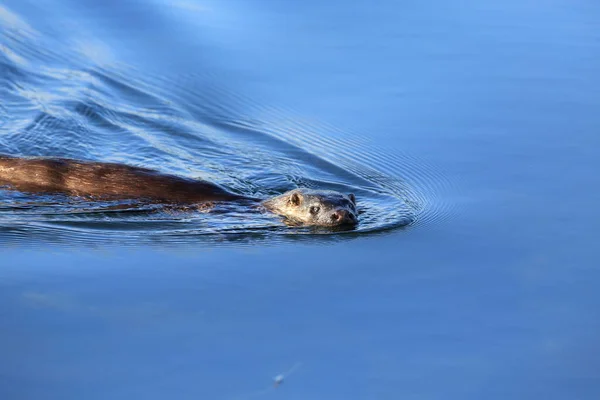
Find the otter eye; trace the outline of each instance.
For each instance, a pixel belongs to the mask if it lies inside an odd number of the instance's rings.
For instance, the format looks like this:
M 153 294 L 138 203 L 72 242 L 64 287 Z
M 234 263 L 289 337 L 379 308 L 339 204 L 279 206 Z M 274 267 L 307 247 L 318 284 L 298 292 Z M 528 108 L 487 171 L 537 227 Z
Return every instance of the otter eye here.
M 314 215 L 318 213 L 320 211 L 320 207 L 316 206 L 312 206 L 310 209 L 310 213 Z

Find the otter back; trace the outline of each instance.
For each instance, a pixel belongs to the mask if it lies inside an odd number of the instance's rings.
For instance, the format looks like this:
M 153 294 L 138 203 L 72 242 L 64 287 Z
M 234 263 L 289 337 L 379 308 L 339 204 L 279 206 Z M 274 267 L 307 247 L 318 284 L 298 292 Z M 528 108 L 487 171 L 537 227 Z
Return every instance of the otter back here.
M 81 161 L 59 158 L 19 158 L 0 155 L 0 185 L 9 186 L 19 191 L 32 192 L 65 193 L 78 196 L 91 196 L 103 198 L 142 198 L 167 202 L 188 203 L 240 199 L 244 197 L 230 193 L 212 183 L 164 174 L 148 169 L 119 164 Z

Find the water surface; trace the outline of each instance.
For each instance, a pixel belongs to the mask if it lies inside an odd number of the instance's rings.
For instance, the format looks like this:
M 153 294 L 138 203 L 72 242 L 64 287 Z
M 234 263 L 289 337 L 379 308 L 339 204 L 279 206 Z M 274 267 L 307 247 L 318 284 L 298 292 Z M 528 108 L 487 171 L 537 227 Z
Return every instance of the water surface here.
M 600 395 L 598 261 L 596 225 L 600 222 L 599 158 L 600 8 L 592 1 L 427 2 L 373 2 L 177 1 L 7 1 L 0 4 L 0 153 L 68 157 L 144 165 L 164 172 L 213 180 L 238 193 L 266 197 L 301 185 L 356 193 L 362 213 L 359 228 L 349 232 L 327 232 L 287 227 L 272 215 L 236 208 L 223 213 L 172 212 L 155 206 L 114 210 L 116 204 L 0 190 L 0 239 L 3 246 L 0 279 L 0 397 L 11 399 L 271 399 L 449 399 L 595 399 Z M 282 373 L 285 383 L 274 389 L 271 380 Z

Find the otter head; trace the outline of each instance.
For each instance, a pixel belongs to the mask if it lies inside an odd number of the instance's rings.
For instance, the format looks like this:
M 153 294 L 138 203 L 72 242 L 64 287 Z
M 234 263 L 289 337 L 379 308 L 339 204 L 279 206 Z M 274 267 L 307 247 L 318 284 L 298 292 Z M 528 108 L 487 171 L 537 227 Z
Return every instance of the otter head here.
M 315 190 L 302 188 L 292 190 L 263 202 L 264 206 L 271 211 L 287 218 L 292 221 L 306 225 L 325 226 L 356 225 L 358 222 L 355 197 L 353 194 L 345 195 L 338 192 L 326 190 Z

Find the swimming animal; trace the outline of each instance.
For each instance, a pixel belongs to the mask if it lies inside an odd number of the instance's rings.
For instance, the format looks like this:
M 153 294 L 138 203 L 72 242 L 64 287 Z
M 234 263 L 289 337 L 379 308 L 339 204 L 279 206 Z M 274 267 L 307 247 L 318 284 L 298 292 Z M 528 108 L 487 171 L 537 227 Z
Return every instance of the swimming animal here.
M 75 196 L 87 196 L 103 199 L 141 199 L 174 204 L 203 204 L 215 202 L 246 201 L 258 203 L 268 210 L 283 217 L 292 224 L 323 226 L 357 225 L 358 221 L 355 196 L 351 194 L 346 195 L 335 191 L 298 188 L 265 200 L 234 194 L 215 184 L 210 182 L 161 173 L 150 169 L 122 164 L 76 160 L 64 158 L 42 158 L 16 157 L 0 155 L 0 185 L 25 192 L 42 193 L 64 193 Z

